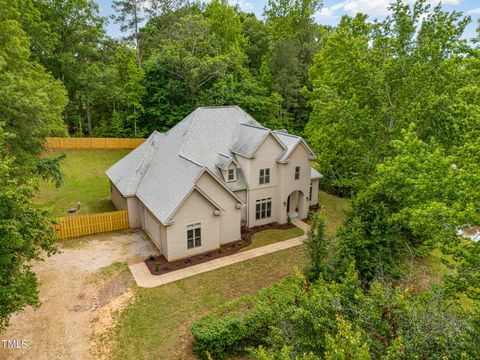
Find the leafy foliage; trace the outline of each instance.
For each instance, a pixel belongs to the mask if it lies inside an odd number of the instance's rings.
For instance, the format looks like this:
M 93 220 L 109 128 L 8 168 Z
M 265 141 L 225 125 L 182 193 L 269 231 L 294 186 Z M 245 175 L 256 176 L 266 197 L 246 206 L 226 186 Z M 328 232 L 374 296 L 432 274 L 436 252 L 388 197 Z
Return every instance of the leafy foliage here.
M 22 26 L 24 13 L 31 9 L 26 6 L 27 2 L 17 2 L 1 1 L 2 11 L 0 15 L 0 120 L 4 125 L 5 130 L 9 133 L 8 137 L 2 139 L 6 152 L 15 158 L 16 165 L 21 164 L 23 168 L 14 170 L 23 173 L 36 173 L 42 170 L 42 176 L 48 177 L 54 173 L 47 171 L 53 168 L 42 166 L 39 162 L 38 156 L 43 149 L 45 137 L 52 134 L 61 135 L 65 134 L 61 113 L 66 103 L 66 96 L 62 85 L 57 81 L 39 64 L 31 59 L 30 42 Z
M 430 292 L 420 296 L 412 294 L 402 288 L 394 288 L 376 281 L 365 292 L 352 266 L 339 281 L 327 281 L 320 279 L 312 284 L 300 275 L 285 282 L 264 289 L 254 296 L 237 300 L 217 309 L 207 316 L 195 322 L 192 328 L 196 346 L 217 359 L 233 353 L 250 352 L 258 359 L 265 360 L 298 358 L 303 359 L 380 359 L 456 357 L 478 357 L 478 336 L 474 334 L 478 327 L 478 313 L 466 313 L 446 299 L 442 292 Z M 227 344 L 223 344 L 222 339 L 228 339 Z M 258 336 L 253 336 L 256 328 Z M 295 286 L 284 286 L 289 283 Z M 218 343 L 223 345 L 215 348 Z
M 31 260 L 40 260 L 43 250 L 50 254 L 54 251 L 53 242 L 55 238 L 51 224 L 52 220 L 45 211 L 36 207 L 32 202 L 35 189 L 34 182 L 28 178 L 20 179 L 15 175 L 18 171 L 13 158 L 6 155 L 4 142 L 6 135 L 0 127 L 0 285 L 0 329 L 4 329 L 8 324 L 9 319 L 12 314 L 21 310 L 27 306 L 40 306 L 37 289 L 38 283 L 29 263 Z
M 40 46 L 37 42 L 31 43 L 24 29 L 31 30 L 38 29 L 39 15 L 30 1 L 9 2 L 1 0 L 0 5 L 2 11 L 0 15 L 0 285 L 0 329 L 5 329 L 12 314 L 26 307 L 39 305 L 36 277 L 29 264 L 33 260 L 39 260 L 45 251 L 47 255 L 54 251 L 53 243 L 55 235 L 51 226 L 52 220 L 46 211 L 34 205 L 32 201 L 36 188 L 36 183 L 39 178 L 52 179 L 59 185 L 63 179 L 58 167 L 62 157 L 47 160 L 40 158 L 46 136 L 52 134 L 65 134 L 61 113 L 67 101 L 63 86 L 48 73 L 31 54 L 31 47 Z M 39 32 L 35 41 L 42 38 L 46 34 Z
M 309 73 L 312 89 L 305 93 L 313 110 L 306 129 L 310 143 L 319 155 L 319 164 L 326 178 L 326 185 L 341 194 L 349 195 L 358 191 L 371 181 L 377 164 L 390 154 L 390 141 L 400 139 L 402 130 L 408 127 L 411 122 L 416 123 L 418 133 L 423 141 L 434 139 L 448 150 L 452 146 L 460 145 L 464 134 L 478 127 L 478 107 L 478 72 L 465 65 L 471 55 L 471 49 L 461 37 L 465 27 L 471 21 L 457 12 L 444 12 L 440 6 L 431 9 L 424 0 L 418 0 L 411 7 L 397 0 L 390 6 L 391 14 L 384 21 L 371 23 L 366 16 L 359 14 L 353 18 L 344 17 L 337 28 L 325 36 L 324 45 L 316 55 Z
M 457 234 L 457 230 L 468 224 L 480 224 L 480 212 L 478 208 L 480 192 L 480 171 L 478 155 L 480 151 L 477 142 L 473 143 L 467 140 L 463 145 L 453 147 L 449 156 L 440 145 L 435 143 L 427 144 L 416 136 L 416 128 L 412 125 L 409 130 L 403 132 L 403 139 L 392 142 L 392 156 L 385 159 L 384 163 L 378 166 L 377 171 L 370 185 L 361 191 L 353 202 L 353 206 L 339 234 L 341 242 L 338 255 L 337 268 L 341 272 L 345 270 L 350 261 L 354 260 L 363 280 L 369 281 L 378 276 L 397 277 L 401 276 L 401 267 L 407 258 L 424 255 L 437 246 L 441 247 L 445 253 L 459 255 L 455 258 L 460 262 L 467 261 L 474 274 L 472 280 L 476 279 L 478 289 L 478 269 L 474 272 L 474 266 L 466 253 L 471 251 L 475 254 L 478 245 L 464 246 Z M 451 263 L 460 269 L 463 265 Z
M 244 352 L 246 347 L 257 346 L 265 341 L 270 335 L 271 327 L 279 320 L 278 316 L 282 310 L 295 302 L 296 294 L 300 289 L 300 285 L 297 279 L 288 278 L 284 281 L 271 286 L 260 291 L 255 297 L 249 296 L 242 297 L 218 308 L 207 316 L 196 321 L 192 326 L 192 330 L 194 337 L 194 351 L 202 358 L 206 359 L 210 356 L 216 359 L 221 359 L 228 355 L 232 355 Z
M 309 218 L 311 223 L 307 233 L 307 237 L 304 241 L 309 259 L 308 263 L 304 270 L 304 272 L 309 280 L 312 281 L 318 279 L 321 275 L 325 278 L 329 277 L 332 270 L 327 258 L 328 258 L 331 241 L 326 234 L 326 221 L 320 213 L 311 213 Z

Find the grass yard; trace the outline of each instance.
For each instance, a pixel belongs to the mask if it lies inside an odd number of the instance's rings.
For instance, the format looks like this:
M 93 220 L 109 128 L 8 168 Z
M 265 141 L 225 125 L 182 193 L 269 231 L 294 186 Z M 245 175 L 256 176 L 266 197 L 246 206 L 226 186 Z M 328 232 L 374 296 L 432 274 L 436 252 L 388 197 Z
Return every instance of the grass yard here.
M 119 314 L 117 325 L 100 340 L 104 344 L 110 344 L 112 357 L 116 359 L 191 359 L 195 358 L 191 348 L 192 335 L 190 329 L 192 322 L 223 303 L 247 294 L 252 294 L 260 289 L 295 273 L 296 269 L 302 269 L 307 261 L 303 245 L 260 257 L 151 289 L 135 287 L 135 300 Z M 343 218 L 343 209 L 349 206 L 349 201 L 321 192 L 319 196 L 319 202 L 327 219 L 329 232 L 333 234 Z M 262 246 L 279 240 L 277 236 L 283 236 L 282 240 L 301 235 L 303 230 L 294 228 L 287 230 L 267 230 L 259 233 L 254 246 Z
M 345 198 L 341 198 L 327 193 L 319 190 L 318 197 L 318 203 L 321 208 L 320 212 L 324 214 L 327 221 L 327 235 L 334 235 L 336 230 L 341 224 L 345 217 L 344 209 L 345 211 L 350 205 L 350 200 Z
M 295 267 L 300 269 L 304 266 L 306 259 L 303 246 L 299 246 L 287 250 L 267 255 L 202 274 L 152 289 L 136 288 L 135 301 L 124 309 L 119 316 L 119 320 L 115 328 L 102 339 L 102 343 L 112 343 L 116 345 L 111 354 L 114 359 L 186 359 L 195 358 L 190 347 L 192 338 L 190 330 L 191 325 L 194 320 L 206 314 L 214 308 L 228 301 L 246 294 L 252 294 L 262 288 L 287 276 L 295 273 Z
M 36 201 L 41 204 L 49 206 L 53 215 L 59 217 L 68 216 L 68 209 L 76 206 L 76 202 L 80 200 L 81 206 L 80 211 L 76 214 L 83 214 L 103 212 L 116 210 L 110 200 L 110 192 L 108 180 L 104 172 L 112 165 L 126 155 L 131 150 L 68 150 L 54 151 L 48 154 L 48 156 L 54 156 L 64 153 L 68 156 L 63 160 L 61 167 L 64 174 L 64 184 L 58 189 L 51 183 L 43 183 L 38 194 Z
M 240 250 L 240 252 L 245 251 L 264 246 L 268 245 L 300 236 L 304 234 L 303 230 L 297 227 L 294 227 L 290 229 L 271 229 L 262 231 L 254 234 L 252 238 L 252 243 L 248 246 Z

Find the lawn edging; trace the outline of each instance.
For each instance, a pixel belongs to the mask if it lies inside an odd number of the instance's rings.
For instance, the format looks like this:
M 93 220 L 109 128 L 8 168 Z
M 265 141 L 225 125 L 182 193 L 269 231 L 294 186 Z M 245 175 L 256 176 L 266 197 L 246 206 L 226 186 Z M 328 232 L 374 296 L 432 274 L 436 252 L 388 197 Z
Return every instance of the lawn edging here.
M 252 239 L 255 234 L 268 230 L 286 230 L 295 228 L 300 229 L 302 233 L 280 241 L 285 241 L 295 237 L 303 235 L 303 230 L 292 223 L 287 224 L 271 223 L 265 225 L 242 229 L 241 239 L 236 241 L 221 245 L 220 248 L 207 251 L 203 253 L 172 261 L 169 262 L 163 255 L 155 256 L 151 256 L 144 261 L 145 264 L 152 275 L 156 276 L 169 273 L 220 258 L 236 254 L 252 245 Z

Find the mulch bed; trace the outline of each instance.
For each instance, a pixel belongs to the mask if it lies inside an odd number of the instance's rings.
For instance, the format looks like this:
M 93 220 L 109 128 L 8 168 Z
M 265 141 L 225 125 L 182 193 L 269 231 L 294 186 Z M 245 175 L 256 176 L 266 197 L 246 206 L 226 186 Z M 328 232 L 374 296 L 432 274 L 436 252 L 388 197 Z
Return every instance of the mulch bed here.
M 261 231 L 271 229 L 289 229 L 296 226 L 292 224 L 287 224 L 271 223 L 266 225 L 251 227 L 253 228 L 242 228 L 241 233 L 241 240 L 222 245 L 221 244 L 220 248 L 186 258 L 169 262 L 167 260 L 163 255 L 159 256 L 151 256 L 144 261 L 152 275 L 159 275 L 167 273 L 194 265 L 200 264 L 208 261 L 237 253 L 241 249 L 250 245 L 254 234 Z

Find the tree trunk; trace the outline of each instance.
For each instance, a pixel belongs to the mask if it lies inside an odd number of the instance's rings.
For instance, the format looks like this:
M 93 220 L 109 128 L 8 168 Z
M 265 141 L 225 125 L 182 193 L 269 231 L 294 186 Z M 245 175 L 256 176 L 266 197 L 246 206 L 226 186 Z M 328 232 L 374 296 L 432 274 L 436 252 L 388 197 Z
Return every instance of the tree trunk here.
M 135 35 L 136 54 L 136 58 L 138 67 L 142 66 L 141 65 L 141 62 L 139 44 L 138 25 L 137 8 L 137 4 L 135 4 L 134 13 L 134 20 L 135 32 L 134 37 Z
M 134 136 L 136 139 L 137 135 L 137 124 L 136 113 L 136 109 L 134 105 Z
M 92 131 L 91 111 L 90 102 L 90 97 L 91 96 L 87 95 L 86 100 L 86 114 L 87 118 L 88 134 L 91 135 Z

